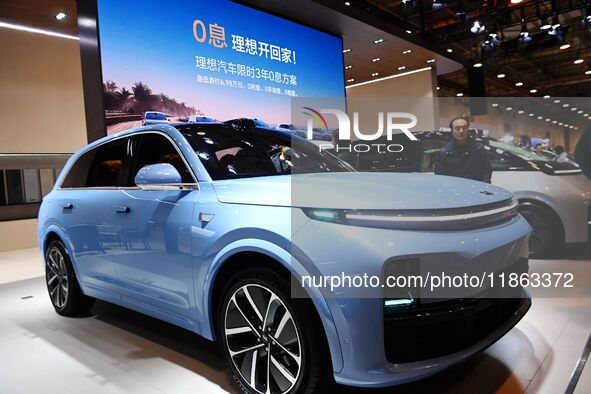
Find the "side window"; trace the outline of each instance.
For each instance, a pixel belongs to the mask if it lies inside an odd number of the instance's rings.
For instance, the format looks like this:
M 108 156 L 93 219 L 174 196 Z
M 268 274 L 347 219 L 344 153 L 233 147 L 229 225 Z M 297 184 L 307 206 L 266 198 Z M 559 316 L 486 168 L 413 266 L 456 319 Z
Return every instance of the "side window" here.
M 190 171 L 177 150 L 167 138 L 159 134 L 145 134 L 139 136 L 139 140 L 137 146 L 134 163 L 131 173 L 131 183 L 140 169 L 148 165 L 160 163 L 168 163 L 174 166 L 180 174 L 183 183 L 195 183 Z
M 98 148 L 96 148 L 86 152 L 79 157 L 77 161 L 73 164 L 61 185 L 62 188 L 79 188 L 86 187 L 89 171 L 95 156 Z M 60 174 L 56 174 L 56 179 L 58 175 Z
M 89 172 L 86 187 L 113 187 L 122 186 L 124 175 L 123 166 L 127 151 L 128 139 L 124 138 L 101 145 L 98 147 Z

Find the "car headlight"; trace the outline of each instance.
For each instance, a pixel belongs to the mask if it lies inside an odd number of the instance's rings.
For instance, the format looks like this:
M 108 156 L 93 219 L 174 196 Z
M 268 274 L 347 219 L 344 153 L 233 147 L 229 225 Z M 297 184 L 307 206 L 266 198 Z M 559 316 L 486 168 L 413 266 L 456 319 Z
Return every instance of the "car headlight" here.
M 346 210 L 336 209 L 302 208 L 303 212 L 311 219 L 330 223 L 366 227 L 402 229 L 443 230 L 464 229 L 474 227 L 481 227 L 485 225 L 491 225 L 515 217 L 517 213 L 518 201 L 514 197 L 503 201 L 469 207 L 441 209 L 407 210 Z

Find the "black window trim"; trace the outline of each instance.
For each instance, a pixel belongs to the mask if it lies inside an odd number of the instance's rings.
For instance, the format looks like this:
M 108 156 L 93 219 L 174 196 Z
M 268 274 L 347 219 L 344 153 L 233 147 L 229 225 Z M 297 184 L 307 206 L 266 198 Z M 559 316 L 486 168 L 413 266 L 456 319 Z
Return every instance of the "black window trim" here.
M 199 183 L 191 167 L 182 152 L 172 138 L 167 134 L 161 131 L 153 130 L 145 130 L 147 131 L 136 132 L 110 139 L 109 139 L 81 152 L 78 156 L 76 160 L 68 170 L 68 173 L 65 175 L 56 190 L 140 190 L 141 188 L 137 186 L 127 187 L 113 187 L 109 186 L 89 187 L 72 187 L 70 188 L 66 187 L 62 188 L 63 181 L 66 179 L 74 165 L 83 155 L 106 144 L 125 138 L 131 139 L 136 136 L 147 134 L 156 134 L 161 135 L 168 139 L 169 141 L 177 151 L 183 160 L 184 163 L 189 170 L 191 176 L 195 184 Z M 128 160 L 128 154 L 127 152 L 125 160 Z

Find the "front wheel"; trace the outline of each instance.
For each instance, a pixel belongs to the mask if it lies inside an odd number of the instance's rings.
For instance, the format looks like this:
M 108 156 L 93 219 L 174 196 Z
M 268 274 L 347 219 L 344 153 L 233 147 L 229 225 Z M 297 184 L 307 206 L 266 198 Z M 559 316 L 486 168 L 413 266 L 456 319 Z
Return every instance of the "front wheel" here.
M 323 344 L 315 327 L 312 307 L 308 300 L 289 298 L 289 283 L 275 272 L 265 268 L 257 268 L 239 272 L 231 279 L 226 287 L 218 312 L 218 337 L 226 360 L 230 367 L 234 380 L 244 393 L 254 394 L 314 393 L 320 391 L 323 365 Z

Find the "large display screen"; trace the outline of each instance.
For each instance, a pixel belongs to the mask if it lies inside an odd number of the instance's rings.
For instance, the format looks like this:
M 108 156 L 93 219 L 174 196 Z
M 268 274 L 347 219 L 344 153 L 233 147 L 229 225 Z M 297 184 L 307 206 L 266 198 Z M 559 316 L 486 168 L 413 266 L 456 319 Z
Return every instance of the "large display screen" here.
M 229 1 L 171 0 L 165 2 L 153 0 L 98 0 L 98 17 L 107 130 L 109 134 L 146 123 L 185 121 L 227 120 L 242 117 L 257 118 L 272 126 L 281 123 L 290 123 L 290 98 L 295 97 L 344 97 L 344 73 L 342 55 L 342 40 L 338 37 Z

